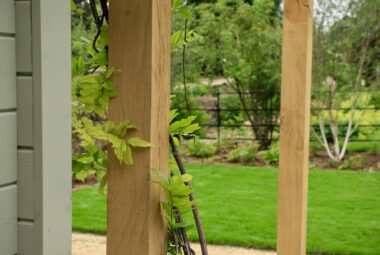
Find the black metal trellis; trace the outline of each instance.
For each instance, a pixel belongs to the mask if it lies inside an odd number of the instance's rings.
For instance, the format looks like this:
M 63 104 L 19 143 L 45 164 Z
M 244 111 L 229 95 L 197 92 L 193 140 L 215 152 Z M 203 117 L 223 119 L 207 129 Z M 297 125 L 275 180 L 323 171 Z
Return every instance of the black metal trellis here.
M 222 138 L 222 129 L 225 128 L 234 129 L 243 127 L 250 128 L 257 127 L 274 128 L 279 128 L 279 123 L 277 122 L 262 124 L 255 124 L 253 125 L 244 123 L 240 124 L 227 124 L 223 123 L 222 113 L 225 112 L 237 113 L 244 112 L 263 112 L 275 117 L 271 118 L 276 120 L 275 116 L 278 116 L 280 109 L 273 107 L 272 101 L 270 102 L 269 107 L 265 109 L 259 108 L 251 108 L 246 110 L 241 108 L 234 108 L 228 109 L 221 106 L 222 102 L 221 97 L 224 95 L 239 95 L 235 92 L 220 92 L 218 89 L 216 92 L 211 94 L 216 99 L 216 103 L 214 107 L 196 107 L 188 109 L 186 108 L 177 108 L 177 110 L 196 112 L 213 113 L 215 122 L 200 123 L 200 125 L 205 128 L 216 129 L 216 136 L 208 136 L 202 137 L 203 139 L 216 140 L 219 148 L 221 139 L 237 141 L 257 141 L 258 139 L 251 137 L 240 137 L 230 138 L 228 137 Z M 357 129 L 364 128 L 380 128 L 380 119 L 378 124 L 359 124 Z M 380 139 L 361 139 L 353 138 L 349 141 L 358 142 L 380 142 Z M 356 107 L 356 110 L 376 111 L 380 110 L 380 107 Z M 331 109 L 335 111 L 349 111 L 351 108 L 345 107 Z M 380 92 L 380 90 L 371 89 L 371 90 L 365 89 L 367 90 L 358 90 L 362 93 L 369 92 Z M 330 110 L 327 108 L 312 108 L 312 111 L 325 111 Z M 350 93 L 350 91 L 337 91 L 340 93 Z M 314 128 L 318 129 L 319 125 L 313 125 Z M 252 93 L 241 93 L 247 95 L 252 95 Z M 270 138 L 274 141 L 279 140 L 276 138 Z

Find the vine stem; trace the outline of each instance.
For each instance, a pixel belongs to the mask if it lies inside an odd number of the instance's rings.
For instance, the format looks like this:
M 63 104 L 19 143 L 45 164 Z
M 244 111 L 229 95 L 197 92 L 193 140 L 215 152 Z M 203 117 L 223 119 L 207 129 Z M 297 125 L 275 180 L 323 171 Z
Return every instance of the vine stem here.
M 106 22 L 109 23 L 109 15 L 108 4 L 108 0 L 100 0 L 100 4 L 103 14 L 102 14 L 105 18 Z
M 182 243 L 178 244 L 181 246 L 184 253 L 184 255 L 193 255 L 194 253 L 190 246 L 190 242 L 186 232 L 184 228 L 182 226 L 179 230 L 181 238 L 182 238 Z M 180 214 L 179 215 L 179 211 L 176 211 L 176 216 L 175 218 L 177 223 L 182 223 L 183 221 L 183 220 Z
M 186 17 L 185 21 L 184 34 L 184 40 L 182 52 L 182 69 L 183 79 L 184 93 L 184 97 L 187 111 L 191 114 L 191 111 L 189 103 L 187 87 L 186 68 L 186 48 L 187 40 L 188 20 Z
M 192 210 L 196 225 L 198 233 L 201 248 L 202 254 L 203 255 L 208 255 L 207 243 L 206 240 L 198 208 L 196 205 L 192 205 Z M 172 152 L 181 174 L 182 175 L 186 174 L 186 171 L 183 162 L 180 157 L 177 147 L 171 135 L 169 135 L 169 140 Z M 189 196 L 190 201 L 194 201 L 195 200 L 195 196 L 193 192 L 191 192 Z M 192 190 L 191 185 L 190 183 L 186 182 L 185 184 Z

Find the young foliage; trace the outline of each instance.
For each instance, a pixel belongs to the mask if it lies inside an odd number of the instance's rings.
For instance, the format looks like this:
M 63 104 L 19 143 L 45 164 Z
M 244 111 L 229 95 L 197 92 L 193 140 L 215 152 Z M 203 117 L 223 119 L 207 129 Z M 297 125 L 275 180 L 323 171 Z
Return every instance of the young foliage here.
M 83 37 L 77 38 L 73 38 L 72 43 L 73 52 L 72 63 L 72 120 L 73 138 L 75 145 L 73 159 L 73 174 L 76 179 L 83 181 L 90 175 L 96 175 L 100 181 L 100 191 L 102 191 L 107 181 L 107 155 L 105 152 L 106 146 L 112 149 L 115 156 L 122 164 L 131 165 L 133 162 L 132 151 L 136 148 L 146 148 L 150 146 L 149 143 L 137 137 L 130 137 L 130 131 L 137 129 L 128 121 L 117 123 L 107 120 L 107 112 L 110 100 L 118 94 L 111 80 L 112 75 L 117 71 L 108 66 L 108 23 L 103 19 L 102 24 L 97 24 L 98 34 L 91 40 Z M 92 30 L 85 27 L 84 22 L 86 18 L 83 14 L 86 12 L 72 1 L 72 11 L 82 18 L 78 25 L 83 31 Z M 88 20 L 86 24 L 92 24 Z
M 177 110 L 171 110 L 170 113 L 170 121 L 169 132 L 172 137 L 177 145 L 179 144 L 181 139 L 185 136 L 190 136 L 194 135 L 194 132 L 199 130 L 200 128 L 199 124 L 195 123 L 196 117 L 197 116 L 190 116 L 186 118 L 177 120 L 176 118 L 179 114 Z
M 169 231 L 173 236 L 175 238 L 168 238 L 174 240 L 179 240 L 179 237 L 174 236 L 179 234 L 177 233 L 180 228 L 187 228 L 191 225 L 185 223 L 184 221 L 178 223 L 178 218 L 181 218 L 185 215 L 191 213 L 192 207 L 195 203 L 194 201 L 190 201 L 189 197 L 192 191 L 189 186 L 185 184 L 190 182 L 192 180 L 192 176 L 188 174 L 184 175 L 173 175 L 167 176 L 163 174 L 158 170 L 153 170 L 159 179 L 153 182 L 161 186 L 165 192 L 165 200 L 162 201 L 162 206 L 165 212 L 165 217 L 167 221 L 168 225 Z
M 137 129 L 128 121 L 117 123 L 107 120 L 107 111 L 110 100 L 118 94 L 110 78 L 117 71 L 108 66 L 108 8 L 105 13 L 104 6 L 100 6 L 103 12 L 100 17 L 97 11 L 97 6 L 93 6 L 94 2 L 90 2 L 94 16 L 97 33 L 92 41 L 81 37 L 73 40 L 72 82 L 72 117 L 73 139 L 77 141 L 78 148 L 73 158 L 73 169 L 74 177 L 83 181 L 90 175 L 95 175 L 101 180 L 99 192 L 102 193 L 107 181 L 107 156 L 104 151 L 106 146 L 111 148 L 116 158 L 123 164 L 129 165 L 133 163 L 132 151 L 136 148 L 146 148 L 151 146 L 149 142 L 145 141 L 138 137 L 132 137 L 130 131 Z M 188 242 L 187 235 L 183 234 L 188 225 L 184 223 L 182 216 L 192 211 L 192 207 L 195 203 L 193 199 L 189 199 L 192 192 L 189 183 L 193 177 L 187 174 L 179 175 L 174 175 L 172 170 L 171 176 L 165 176 L 159 170 L 154 170 L 159 178 L 155 183 L 159 184 L 165 192 L 166 198 L 162 203 L 169 229 L 169 235 L 168 254 L 178 254 L 184 242 Z M 175 110 L 170 112 L 170 124 L 169 133 L 178 145 L 185 135 L 191 135 L 200 128 L 198 123 L 194 123 L 196 117 L 190 116 L 184 119 L 178 119 L 178 114 Z M 171 40 L 173 50 L 180 48 L 197 36 L 195 32 L 186 30 L 173 33 Z M 186 5 L 186 1 L 180 0 L 173 0 L 173 13 L 187 19 L 192 17 Z M 72 2 L 72 10 L 80 19 L 79 25 L 83 25 L 85 11 Z M 175 167 L 171 159 L 171 169 Z

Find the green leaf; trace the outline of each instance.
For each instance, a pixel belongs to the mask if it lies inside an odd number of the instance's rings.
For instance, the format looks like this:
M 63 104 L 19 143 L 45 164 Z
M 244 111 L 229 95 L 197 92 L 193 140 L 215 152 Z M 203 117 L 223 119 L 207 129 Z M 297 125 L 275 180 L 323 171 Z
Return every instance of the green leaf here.
M 82 157 L 75 160 L 77 161 L 84 164 L 88 164 L 94 162 L 94 158 L 90 156 L 86 157 Z
M 190 117 L 183 119 L 180 120 L 172 123 L 169 128 L 169 132 L 176 132 L 180 131 L 180 129 L 185 127 L 191 124 L 196 118 L 196 116 L 190 116 Z
M 71 10 L 73 11 L 77 10 L 77 6 L 74 1 L 71 1 Z
M 195 124 L 192 124 L 186 127 L 183 131 L 184 134 L 191 134 L 200 129 L 200 127 L 198 123 L 193 123 Z
M 175 145 L 179 146 L 177 145 L 180 145 L 180 140 L 176 137 L 174 136 L 172 137 L 175 144 Z
M 99 151 L 98 147 L 95 147 L 97 146 L 93 144 L 89 144 L 85 147 L 84 148 L 85 150 L 92 154 L 94 154 Z
M 102 66 L 104 66 L 108 64 L 108 52 L 105 50 L 104 50 L 100 51 L 100 52 L 96 54 L 95 59 L 96 63 L 97 63 Z
M 178 110 L 171 110 L 169 116 L 169 123 L 170 123 L 180 114 L 176 111 Z
M 95 170 L 82 170 L 78 172 L 75 175 L 75 177 L 76 179 L 81 181 L 84 182 L 86 178 L 90 175 L 91 175 L 95 174 Z
M 185 174 L 181 176 L 182 181 L 185 182 L 190 182 L 192 180 L 193 176 L 189 174 Z
M 128 139 L 128 144 L 134 147 L 139 147 L 144 148 L 151 147 L 151 144 L 149 142 L 145 141 L 140 138 L 137 137 L 133 137 L 133 138 Z
M 183 7 L 179 9 L 178 8 L 178 13 L 183 17 L 189 19 L 193 18 L 192 17 L 192 15 L 189 9 L 185 6 Z
M 104 194 L 104 189 L 106 185 L 108 177 L 107 175 L 104 175 L 102 179 L 101 177 L 101 181 L 100 183 L 98 192 L 100 196 L 103 196 Z
M 79 180 L 80 181 L 84 182 L 87 177 L 88 176 L 87 171 L 83 170 L 80 171 L 75 174 L 75 179 Z
M 128 146 L 126 146 L 125 155 L 125 161 L 124 159 L 125 164 L 130 165 L 134 164 L 133 163 L 132 151 L 130 147 Z

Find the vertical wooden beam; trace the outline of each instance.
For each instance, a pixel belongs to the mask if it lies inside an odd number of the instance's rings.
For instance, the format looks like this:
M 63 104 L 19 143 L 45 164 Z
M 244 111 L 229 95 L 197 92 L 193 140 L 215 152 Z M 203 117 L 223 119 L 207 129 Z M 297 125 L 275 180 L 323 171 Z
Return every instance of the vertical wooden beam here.
M 306 253 L 306 235 L 307 201 L 308 173 L 310 109 L 311 70 L 312 62 L 312 0 L 285 0 L 284 6 L 283 27 L 282 72 L 281 107 L 280 152 L 279 197 L 277 251 L 279 255 L 302 255 Z
M 110 102 L 109 119 L 118 122 L 128 119 L 132 121 L 138 128 L 136 135 L 151 142 L 153 146 L 150 150 L 141 150 L 133 152 L 134 162 L 133 166 L 120 165 L 112 153 L 109 153 L 108 198 L 107 255 L 123 255 L 127 254 L 140 255 L 166 255 L 166 228 L 159 203 L 162 193 L 157 185 L 150 183 L 152 167 L 167 172 L 168 164 L 168 125 L 170 78 L 170 59 L 171 1 L 147 0 L 112 0 L 110 8 L 109 65 L 122 72 L 114 75 L 113 80 L 117 88 L 118 96 Z

